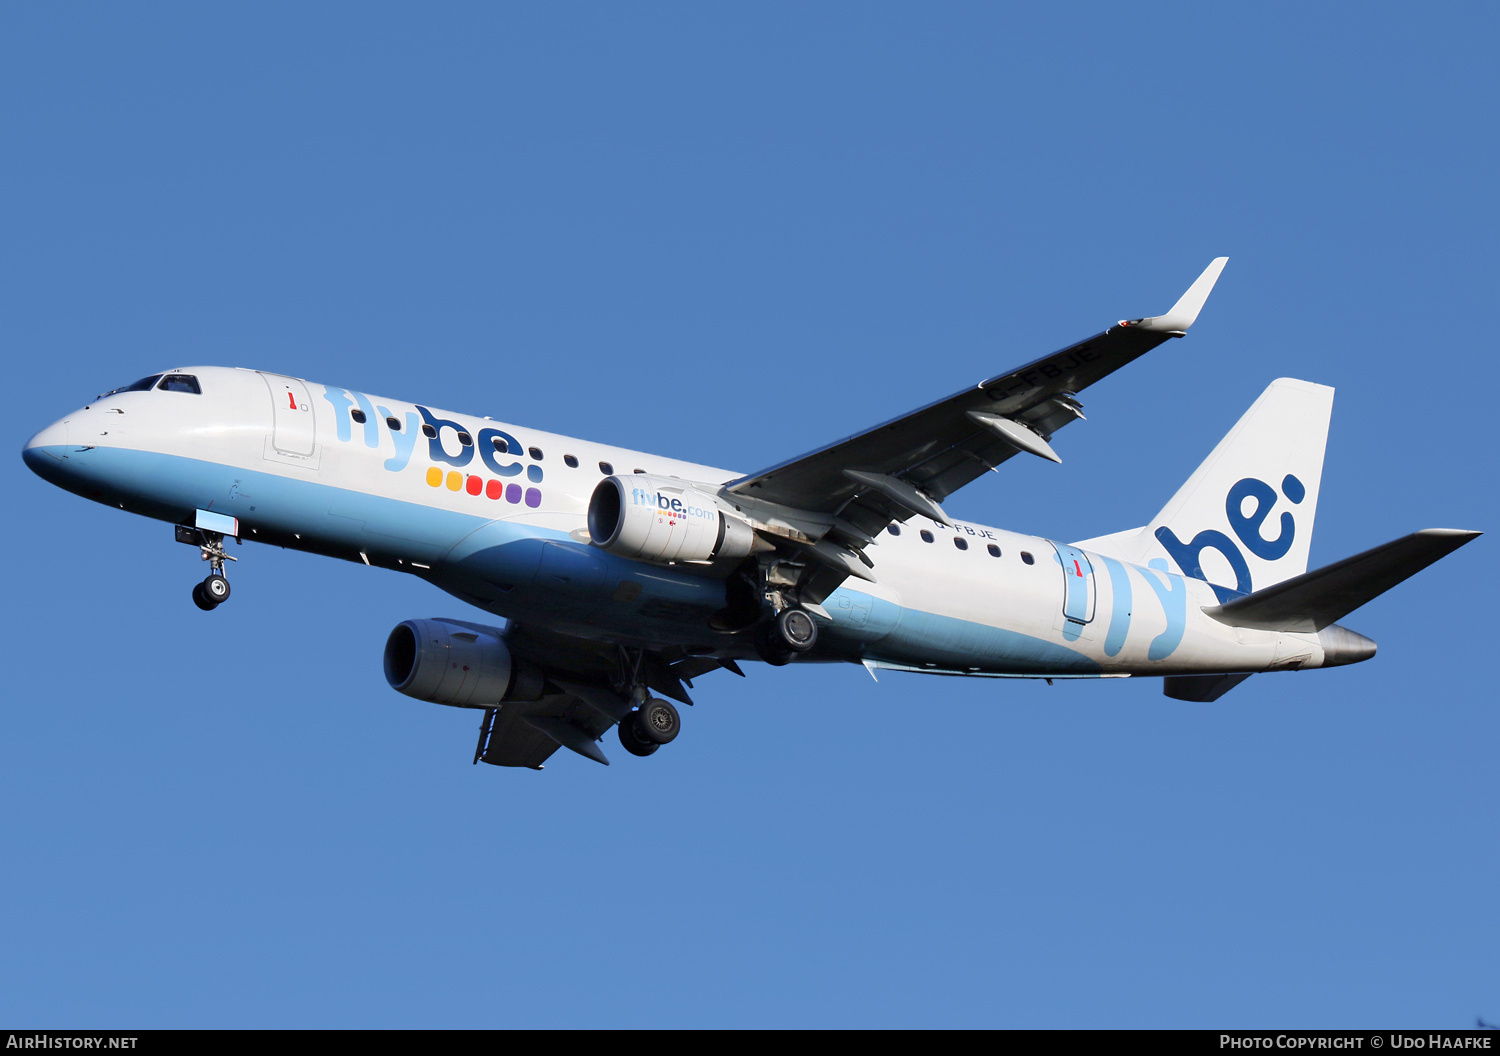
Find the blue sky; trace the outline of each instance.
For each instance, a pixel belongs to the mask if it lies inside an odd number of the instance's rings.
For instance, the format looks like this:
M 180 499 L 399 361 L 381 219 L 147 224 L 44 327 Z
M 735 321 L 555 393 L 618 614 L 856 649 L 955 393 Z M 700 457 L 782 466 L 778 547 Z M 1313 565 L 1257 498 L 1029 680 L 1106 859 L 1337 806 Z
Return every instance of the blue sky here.
M 180 363 L 251 366 L 752 472 L 1129 318 L 1165 310 L 1213 255 L 1231 260 L 1195 330 L 1083 394 L 1089 419 L 1058 436 L 1062 467 L 1018 458 L 948 501 L 955 517 L 1071 540 L 1146 521 L 1272 378 L 1292 375 L 1338 388 L 1311 558 L 1320 565 L 1421 527 L 1494 528 L 1495 9 L 1487 5 L 1067 5 L 557 5 L 7 5 L 0 13 L 0 127 L 5 144 L 0 320 L 13 404 L 4 521 L 7 672 L 0 791 L 0 1021 L 43 1026 L 1463 1026 L 1500 1017 L 1496 694 L 1491 683 L 1493 542 L 1486 536 L 1348 619 L 1382 651 L 1354 669 L 1256 677 L 1211 706 L 1166 701 L 1157 680 L 1057 685 L 935 679 L 817 666 L 705 677 L 672 748 L 605 768 L 561 755 L 541 774 L 470 766 L 475 715 L 409 700 L 386 688 L 378 660 L 387 631 L 404 618 L 477 613 L 396 574 L 255 546 L 237 550 L 233 603 L 204 615 L 188 599 L 202 567 L 165 527 L 71 497 L 30 475 L 17 455 L 29 434 L 105 389 Z

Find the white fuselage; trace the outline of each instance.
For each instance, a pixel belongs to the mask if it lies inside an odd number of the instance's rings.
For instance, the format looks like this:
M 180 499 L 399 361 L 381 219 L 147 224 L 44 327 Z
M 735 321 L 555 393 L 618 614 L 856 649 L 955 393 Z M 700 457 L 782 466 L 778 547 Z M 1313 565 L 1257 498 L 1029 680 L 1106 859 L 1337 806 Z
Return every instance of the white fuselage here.
M 709 628 L 708 618 L 725 604 L 723 570 L 657 566 L 623 559 L 591 545 L 585 521 L 591 495 L 603 476 L 639 472 L 698 483 L 712 492 L 739 473 L 247 369 L 192 367 L 179 371 L 198 379 L 202 392 L 125 391 L 87 405 L 34 436 L 24 454 L 38 474 L 81 495 L 149 516 L 190 525 L 197 510 L 237 517 L 242 537 L 418 574 L 460 598 L 502 616 L 571 634 L 656 647 L 674 645 L 733 658 L 755 656 L 747 641 Z M 1232 628 L 1202 613 L 1219 602 L 1209 584 L 1160 568 L 1148 568 L 1033 536 L 962 522 L 951 528 L 919 517 L 886 531 L 869 550 L 876 582 L 849 579 L 822 603 L 828 615 L 815 658 L 959 674 L 1070 676 L 1254 671 L 1322 665 L 1318 635 Z

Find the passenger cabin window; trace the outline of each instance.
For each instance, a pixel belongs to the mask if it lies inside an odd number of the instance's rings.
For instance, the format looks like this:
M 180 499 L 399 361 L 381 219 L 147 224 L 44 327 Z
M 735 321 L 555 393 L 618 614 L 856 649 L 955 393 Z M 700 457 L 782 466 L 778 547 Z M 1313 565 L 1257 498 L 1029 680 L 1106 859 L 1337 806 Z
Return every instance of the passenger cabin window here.
M 387 417 L 385 421 L 389 429 L 393 432 L 402 432 L 402 424 L 400 420 L 394 417 Z
M 356 409 L 351 409 L 350 414 L 353 421 L 359 424 L 364 424 L 367 419 L 365 414 L 362 410 Z
M 1032 554 L 1028 552 L 1023 551 L 1019 554 L 1024 564 L 1030 565 L 1034 565 L 1034 558 Z
M 493 446 L 497 453 L 504 454 L 508 453 L 508 444 L 506 440 L 498 436 L 491 439 Z
M 602 461 L 598 463 L 601 473 L 605 475 L 613 475 L 614 471 L 612 464 L 606 461 Z
M 429 439 L 433 439 L 437 437 L 437 431 L 431 424 L 424 424 L 422 427 L 422 434 Z
M 899 536 L 901 533 L 900 527 L 895 524 L 888 525 L 888 532 L 893 536 Z
M 196 376 L 180 374 L 169 374 L 164 376 L 158 388 L 162 391 L 182 392 L 201 395 L 201 390 Z
M 96 399 L 103 399 L 118 393 L 136 391 L 147 391 L 153 388 L 164 375 L 156 374 L 139 380 L 129 385 L 115 388 L 99 395 Z
M 953 541 L 956 548 L 960 550 L 968 550 L 968 545 L 967 540 L 961 537 L 954 537 Z
M 462 446 L 468 447 L 473 445 L 473 437 L 467 431 L 460 431 L 456 434 Z
M 986 548 L 991 557 L 997 558 L 1001 557 L 1001 550 L 996 544 L 989 544 Z
M 543 460 L 543 453 L 540 448 L 533 446 L 528 449 L 528 453 L 532 459 L 539 461 Z
M 565 464 L 570 468 L 577 468 L 579 464 L 578 460 L 573 454 L 565 454 L 564 459 Z
M 919 534 L 923 541 L 931 544 L 934 540 L 933 533 L 925 529 L 922 529 Z

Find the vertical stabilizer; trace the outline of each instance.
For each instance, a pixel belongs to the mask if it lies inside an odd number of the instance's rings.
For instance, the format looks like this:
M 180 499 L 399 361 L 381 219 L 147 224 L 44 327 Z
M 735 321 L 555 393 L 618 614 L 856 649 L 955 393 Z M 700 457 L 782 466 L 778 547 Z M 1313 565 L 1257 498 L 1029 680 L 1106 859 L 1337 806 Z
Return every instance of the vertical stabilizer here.
M 1101 546 L 1139 565 L 1162 557 L 1183 574 L 1214 584 L 1223 602 L 1306 572 L 1334 392 L 1333 388 L 1293 379 L 1278 379 L 1272 383 L 1145 529 L 1099 539 Z

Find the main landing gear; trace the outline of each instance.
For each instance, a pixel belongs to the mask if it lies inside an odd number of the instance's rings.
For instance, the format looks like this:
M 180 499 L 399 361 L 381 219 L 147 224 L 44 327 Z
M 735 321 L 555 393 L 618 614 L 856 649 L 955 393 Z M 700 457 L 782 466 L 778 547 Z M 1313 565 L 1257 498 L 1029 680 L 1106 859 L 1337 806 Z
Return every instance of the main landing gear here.
M 198 546 L 204 561 L 211 562 L 212 571 L 203 581 L 192 588 L 193 603 L 203 611 L 210 611 L 229 599 L 231 591 L 229 582 L 223 573 L 224 562 L 239 560 L 224 551 L 224 536 L 220 533 L 179 525 L 176 529 L 177 541 Z
M 653 755 L 661 746 L 672 742 L 681 731 L 681 717 L 676 707 L 667 700 L 651 696 L 650 690 L 654 689 L 688 704 L 693 703 L 682 685 L 682 681 L 660 656 L 643 650 L 621 647 L 619 653 L 619 671 L 613 685 L 619 701 L 630 700 L 634 706 L 618 719 L 617 732 L 621 745 L 632 755 L 641 757 Z
M 787 607 L 780 610 L 772 620 L 761 628 L 756 639 L 757 651 L 763 660 L 775 666 L 785 665 L 798 656 L 809 651 L 816 645 L 818 634 L 816 623 L 808 612 L 800 608 Z
M 676 708 L 666 700 L 653 698 L 645 701 L 639 709 L 626 716 L 618 725 L 618 734 L 621 744 L 630 754 L 643 757 L 653 754 L 660 746 L 671 742 L 680 732 L 681 720 Z

